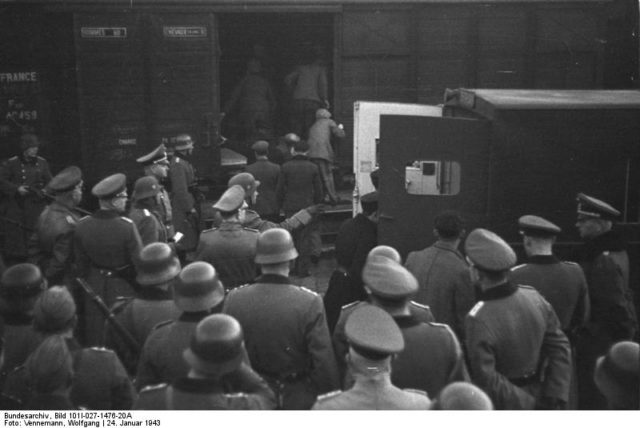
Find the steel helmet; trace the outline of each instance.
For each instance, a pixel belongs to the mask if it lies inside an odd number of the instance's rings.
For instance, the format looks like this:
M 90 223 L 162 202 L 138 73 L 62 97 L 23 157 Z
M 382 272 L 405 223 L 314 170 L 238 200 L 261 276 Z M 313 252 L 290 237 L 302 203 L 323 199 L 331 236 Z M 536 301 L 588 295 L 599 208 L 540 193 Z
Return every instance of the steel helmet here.
M 296 259 L 298 257 L 298 253 L 294 245 L 293 240 L 289 232 L 281 228 L 274 228 L 265 231 L 258 237 L 255 261 L 258 264 L 273 264 L 280 263 Z

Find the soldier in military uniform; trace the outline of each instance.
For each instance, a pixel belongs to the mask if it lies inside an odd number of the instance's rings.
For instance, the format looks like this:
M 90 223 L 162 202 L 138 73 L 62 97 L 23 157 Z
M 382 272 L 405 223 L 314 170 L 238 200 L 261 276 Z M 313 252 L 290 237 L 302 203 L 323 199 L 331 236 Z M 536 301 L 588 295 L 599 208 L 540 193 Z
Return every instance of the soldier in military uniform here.
M 241 208 L 245 205 L 245 193 L 242 187 L 235 184 L 226 191 L 214 206 L 220 213 L 223 220 L 219 227 L 206 230 L 201 233 L 194 260 L 208 262 L 216 267 L 220 278 L 226 290 L 232 289 L 238 286 L 252 282 L 255 278 L 257 270 L 254 261 L 256 253 L 256 246 L 259 234 L 257 230 L 248 228 L 243 226 L 240 217 Z
M 581 237 L 585 242 L 581 250 L 580 261 L 587 280 L 591 305 L 590 317 L 578 339 L 577 348 L 577 364 L 579 383 L 579 409 L 607 409 L 606 401 L 593 382 L 593 373 L 596 359 L 607 352 L 610 346 L 617 341 L 633 339 L 638 329 L 637 319 L 629 285 L 629 261 L 626 249 L 626 243 L 617 231 L 613 229 L 613 223 L 620 215 L 619 211 L 605 202 L 581 193 L 578 196 L 578 219 L 576 225 Z
M 158 211 L 157 196 L 161 188 L 155 177 L 149 176 L 138 178 L 134 186 L 134 190 L 132 195 L 133 203 L 128 217 L 133 221 L 140 235 L 141 241 L 143 246 L 155 242 L 168 242 L 167 230 L 163 223 Z
M 431 403 L 425 391 L 406 389 L 401 389 L 393 385 L 391 378 L 392 370 L 391 357 L 398 354 L 404 349 L 405 343 L 401 331 L 390 315 L 380 308 L 370 305 L 365 305 L 356 309 L 347 321 L 345 328 L 346 336 L 349 343 L 348 362 L 355 379 L 354 386 L 345 392 L 336 391 L 319 397 L 313 406 L 313 410 L 428 410 Z
M 276 198 L 276 189 L 279 173 L 280 175 L 280 166 L 270 161 L 268 157 L 269 147 L 269 143 L 263 140 L 259 140 L 253 144 L 251 148 L 255 152 L 256 161 L 245 168 L 246 172 L 250 173 L 260 184 L 260 191 L 257 195 L 255 204 L 253 207 L 259 215 L 269 221 L 279 222 L 280 212 Z
M 159 190 L 156 196 L 156 205 L 161 222 L 165 226 L 167 233 L 167 238 L 171 239 L 175 233 L 173 222 L 171 203 L 168 192 L 162 184 L 168 179 L 169 171 L 169 161 L 165 147 L 163 143 L 151 152 L 135 160 L 144 167 L 144 174 L 147 176 L 155 177 L 159 184 Z
M 143 247 L 136 265 L 137 276 L 136 280 L 140 287 L 134 298 L 121 298 L 110 311 L 115 315 L 115 320 L 135 339 L 141 349 L 150 333 L 158 323 L 179 318 L 180 311 L 174 303 L 171 294 L 170 288 L 181 269 L 180 263 L 175 252 L 168 244 L 156 242 Z M 135 374 L 139 357 L 139 351 L 132 348 L 107 321 L 105 328 L 105 346 L 116 351 L 130 374 Z
M 243 226 L 263 232 L 272 228 L 282 228 L 291 232 L 310 223 L 316 214 L 320 213 L 320 206 L 316 205 L 312 205 L 295 213 L 295 214 L 279 223 L 275 223 L 264 219 L 255 211 L 251 209 L 244 210 L 242 222 Z M 247 203 L 249 207 L 255 205 L 258 194 L 258 188 L 261 183 L 254 178 L 250 173 L 245 172 L 237 174 L 230 179 L 228 183 L 229 188 L 235 185 L 239 185 L 244 189 Z M 214 220 L 214 224 L 220 224 L 221 220 L 220 215 Z
M 339 370 L 340 377 L 344 382 L 347 369 L 345 358 L 344 358 L 348 351 L 348 343 L 345 331 L 345 325 L 350 315 L 359 307 L 373 303 L 374 299 L 378 301 L 382 301 L 390 295 L 389 290 L 396 290 L 395 293 L 403 294 L 402 284 L 396 282 L 387 284 L 380 277 L 369 276 L 370 282 L 365 282 L 364 289 L 367 296 L 365 300 L 353 302 L 342 307 L 341 311 L 332 336 L 333 345 Z M 407 301 L 406 306 L 412 320 L 419 323 L 433 323 L 435 320 L 429 307 L 410 300 L 410 296 L 406 294 Z M 381 246 L 378 246 L 371 250 L 367 256 L 365 269 L 370 260 L 379 260 L 380 256 L 398 264 L 393 253 Z M 405 274 L 397 276 L 396 274 L 396 279 L 405 279 Z M 388 270 L 391 276 L 396 270 Z
M 361 199 L 362 212 L 354 217 L 343 222 L 339 229 L 335 244 L 335 251 L 337 267 L 330 277 L 328 288 L 324 298 L 324 304 L 327 315 L 329 330 L 333 332 L 342 307 L 348 303 L 365 299 L 367 295 L 363 287 L 361 273 L 370 250 L 377 245 L 378 195 L 377 191 L 364 195 Z
M 48 337 L 55 336 L 64 337 L 73 359 L 74 375 L 72 379 L 70 395 L 71 400 L 76 406 L 96 410 L 119 410 L 130 409 L 133 404 L 135 391 L 123 365 L 113 351 L 103 348 L 84 348 L 72 337 L 77 320 L 75 303 L 66 287 L 54 286 L 43 292 L 35 304 L 33 330 L 38 333 L 41 341 Z M 16 409 L 26 405 L 33 393 L 29 388 L 28 371 L 22 366 L 13 371 L 8 378 L 3 391 L 4 397 L 13 401 Z
M 249 358 L 255 370 L 267 380 L 278 396 L 279 408 L 289 410 L 309 409 L 319 394 L 330 391 L 338 386 L 337 372 L 321 299 L 319 295 L 302 287 L 292 285 L 288 277 L 291 263 L 298 255 L 290 234 L 285 230 L 277 228 L 262 232 L 257 243 L 256 263 L 260 265 L 262 273 L 255 283 L 234 289 L 228 295 L 225 303 L 224 312 L 236 318 L 243 327 Z
M 225 293 L 216 271 L 211 265 L 205 262 L 194 262 L 184 267 L 173 284 L 173 296 L 175 305 L 182 312 L 176 320 L 163 322 L 156 325 L 144 344 L 139 361 L 137 372 L 136 385 L 139 390 L 146 386 L 165 382 L 169 383 L 188 374 L 189 368 L 183 358 L 183 351 L 188 348 L 192 335 L 200 321 L 211 314 L 221 312 Z
M 551 304 L 557 315 L 563 330 L 572 341 L 576 332 L 585 322 L 589 312 L 589 300 L 586 280 L 582 268 L 576 263 L 560 261 L 553 253 L 553 245 L 557 235 L 561 233 L 561 229 L 556 225 L 538 216 L 528 215 L 519 218 L 518 223 L 523 239 L 523 246 L 528 258 L 528 263 L 513 267 L 510 273 L 511 283 L 532 286 Z
M 64 277 L 70 273 L 72 266 L 72 252 L 73 234 L 77 223 L 80 219 L 79 213 L 73 209 L 82 201 L 82 187 L 83 183 L 81 170 L 75 166 L 70 166 L 59 173 L 48 183 L 47 188 L 54 196 L 54 201 L 46 207 L 39 217 L 35 227 L 35 231 L 29 240 L 28 249 L 31 262 L 38 265 L 50 283 L 56 284 L 69 283 L 69 279 Z
M 169 171 L 169 175 L 171 183 L 171 200 L 173 223 L 176 232 L 181 232 L 184 236 L 180 243 L 179 248 L 185 251 L 192 251 L 196 248 L 198 236 L 197 225 L 197 213 L 195 205 L 196 202 L 190 190 L 196 184 L 196 180 L 194 168 L 187 159 L 191 154 L 193 150 L 193 142 L 189 135 L 183 134 L 176 137 L 175 152 L 174 156 L 171 160 Z
M 269 410 L 276 407 L 275 395 L 266 382 L 243 360 L 246 354 L 244 347 L 242 327 L 234 318 L 224 314 L 215 314 L 207 317 L 198 323 L 188 348 L 184 350 L 183 356 L 189 367 L 189 371 L 186 377 L 180 378 L 170 384 L 164 384 L 148 387 L 142 390 L 134 408 L 138 410 Z
M 40 214 L 46 205 L 46 201 L 41 194 L 42 190 L 52 177 L 48 163 L 44 158 L 37 156 L 40 142 L 35 134 L 24 134 L 20 141 L 21 155 L 9 158 L 0 168 L 0 190 L 7 200 L 5 217 L 15 223 L 5 223 L 5 260 L 9 262 L 18 262 L 25 261 L 27 257 L 27 241 Z
M 120 173 L 109 176 L 95 185 L 92 190 L 93 195 L 99 199 L 100 209 L 90 216 L 84 218 L 78 222 L 74 237 L 74 253 L 80 276 L 85 279 L 99 297 L 100 296 L 108 307 L 112 306 L 118 296 L 133 296 L 134 271 L 133 264 L 142 247 L 140 236 L 133 221 L 126 217 L 121 216 L 125 209 L 127 196 L 125 175 Z M 82 340 L 85 345 L 99 345 L 103 343 L 104 316 L 88 295 L 84 294 L 82 307 L 84 311 L 80 325 L 83 330 Z
M 25 263 L 9 267 L 3 274 L 0 280 L 0 321 L 4 328 L 3 338 L 4 342 L 2 364 L 0 368 L 0 386 L 3 379 L 12 370 L 23 363 L 39 341 L 31 326 L 33 318 L 33 309 L 36 299 L 47 287 L 47 282 L 37 266 Z
M 465 240 L 465 249 L 473 282 L 477 282 L 479 301 L 468 314 L 465 321 L 465 338 L 470 370 L 473 382 L 487 393 L 498 410 L 563 409 L 568 400 L 571 371 L 571 353 L 568 340 L 551 305 L 532 287 L 512 284 L 508 279 L 509 269 L 516 263 L 516 255 L 509 245 L 494 233 L 484 229 L 474 229 Z

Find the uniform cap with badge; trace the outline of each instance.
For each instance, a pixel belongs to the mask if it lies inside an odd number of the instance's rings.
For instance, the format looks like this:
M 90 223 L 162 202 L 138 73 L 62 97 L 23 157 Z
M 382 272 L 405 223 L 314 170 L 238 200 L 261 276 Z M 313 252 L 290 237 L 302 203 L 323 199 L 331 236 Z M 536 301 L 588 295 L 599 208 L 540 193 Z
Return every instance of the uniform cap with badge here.
M 226 190 L 220 198 L 213 206 L 213 208 L 225 213 L 231 213 L 240 209 L 244 202 L 246 196 L 242 186 L 238 185 L 233 185 Z
M 2 275 L 0 282 L 0 296 L 7 298 L 34 297 L 47 288 L 47 282 L 39 267 L 33 264 L 27 263 L 23 263 L 9 267 Z
M 413 274 L 397 262 L 384 255 L 376 255 L 368 257 L 362 272 L 362 277 L 364 284 L 368 287 L 372 294 L 381 298 L 391 300 L 400 300 L 405 299 L 415 294 L 418 290 L 418 283 Z
M 373 360 L 380 360 L 403 351 L 405 344 L 401 331 L 394 320 L 387 312 L 382 309 L 372 305 L 367 304 L 357 307 L 346 321 L 345 329 L 345 333 L 348 343 L 355 352 L 366 358 Z
M 378 191 L 373 191 L 362 196 L 360 201 L 363 211 L 368 212 L 372 212 L 376 210 L 378 205 Z
M 175 150 L 185 150 L 193 148 L 193 142 L 190 136 L 186 134 L 182 134 L 182 135 L 177 136 L 175 140 L 175 147 L 174 145 Z
M 82 171 L 76 166 L 69 166 L 61 171 L 52 178 L 47 185 L 46 189 L 54 194 L 60 194 L 75 189 L 78 185 L 82 183 Z
M 33 311 L 34 315 L 33 323 L 36 330 L 48 333 L 58 333 L 73 327 L 76 314 L 76 305 L 70 293 L 66 287 L 62 286 L 53 286 L 42 293 L 38 298 L 35 303 Z
M 609 204 L 603 201 L 587 195 L 583 193 L 578 193 L 576 200 L 577 200 L 577 212 L 579 220 L 588 219 L 600 219 L 613 221 L 620 217 L 620 212 Z
M 136 263 L 136 268 L 137 274 L 136 281 L 142 286 L 151 286 L 164 284 L 178 276 L 181 270 L 180 262 L 174 250 L 167 243 L 155 242 L 144 247 L 141 251 Z
M 192 336 L 190 346 L 183 353 L 183 357 L 192 369 L 203 374 L 220 376 L 226 373 L 235 371 L 242 363 L 244 353 L 243 332 L 238 320 L 226 314 L 215 314 L 207 317 L 199 322 Z
M 160 192 L 161 188 L 159 183 L 157 179 L 153 176 L 145 176 L 138 179 L 135 183 L 132 198 L 135 201 L 139 201 L 148 198 L 154 197 Z
M 623 341 L 613 344 L 606 354 L 597 359 L 594 375 L 594 380 L 599 390 L 607 399 L 612 407 L 617 409 L 638 410 L 640 387 L 640 344 L 629 341 Z
M 165 145 L 161 144 L 149 153 L 136 159 L 136 162 L 144 166 L 156 164 L 161 164 L 168 165 L 168 160 Z
M 486 229 L 478 228 L 472 231 L 467 237 L 465 244 L 465 252 L 470 261 L 477 267 L 485 271 L 500 272 L 508 270 L 515 265 L 517 258 L 515 253 L 511 247 L 501 238 L 496 234 Z
M 224 299 L 225 293 L 223 285 L 219 279 L 216 271 L 212 265 L 206 262 L 198 261 L 190 264 L 183 268 L 174 284 L 173 290 L 174 294 L 174 301 L 177 307 L 185 312 L 198 312 L 208 310 L 220 304 Z
M 259 235 L 256 247 L 256 255 L 254 260 L 256 264 L 274 264 L 286 262 L 296 259 L 299 256 L 290 233 L 286 230 L 281 228 L 273 228 L 265 231 Z
M 518 223 L 519 229 L 521 234 L 526 236 L 541 237 L 550 237 L 559 235 L 562 231 L 560 227 L 549 221 L 541 217 L 533 215 L 526 215 L 519 218 Z
M 381 256 L 386 257 L 398 263 L 402 263 L 401 257 L 398 251 L 394 248 L 389 246 L 384 245 L 380 245 L 373 248 L 369 253 L 367 259 L 368 259 L 374 256 Z
M 97 183 L 92 189 L 92 194 L 99 199 L 106 200 L 111 199 L 121 194 L 126 191 L 126 176 L 120 172 L 109 176 Z
M 231 187 L 235 185 L 239 185 L 243 188 L 245 192 L 247 197 L 252 196 L 253 194 L 260 184 L 260 181 L 255 179 L 253 175 L 247 172 L 243 172 L 235 175 L 230 179 L 228 183 L 228 187 Z

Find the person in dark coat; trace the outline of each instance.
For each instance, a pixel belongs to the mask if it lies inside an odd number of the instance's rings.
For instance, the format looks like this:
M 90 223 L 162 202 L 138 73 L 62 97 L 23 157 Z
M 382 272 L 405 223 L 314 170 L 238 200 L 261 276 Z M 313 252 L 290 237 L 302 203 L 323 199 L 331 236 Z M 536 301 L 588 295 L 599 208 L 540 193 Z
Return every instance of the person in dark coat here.
M 593 381 L 593 375 L 596 359 L 605 353 L 614 342 L 633 339 L 638 329 L 637 319 L 629 284 L 629 262 L 624 239 L 613 229 L 613 222 L 620 216 L 620 212 L 605 202 L 581 193 L 578 196 L 578 219 L 576 225 L 581 237 L 585 242 L 582 248 L 580 263 L 584 271 L 587 281 L 591 306 L 590 316 L 577 341 L 577 364 L 579 383 L 579 409 L 607 409 L 606 399 L 598 390 Z
M 437 214 L 434 223 L 434 234 L 437 240 L 433 245 L 420 251 L 410 252 L 405 263 L 406 268 L 417 278 L 419 285 L 419 290 L 413 300 L 427 305 L 431 308 L 437 322 L 449 325 L 461 340 L 464 340 L 464 318 L 475 303 L 475 293 L 469 277 L 468 265 L 458 247 L 465 234 L 464 223 L 459 214 L 450 211 Z
M 365 300 L 367 296 L 362 285 L 361 273 L 370 250 L 377 245 L 378 199 L 378 193 L 376 191 L 365 195 L 361 199 L 362 213 L 359 213 L 354 217 L 345 221 L 339 228 L 335 243 L 335 255 L 337 267 L 330 278 L 327 290 L 324 297 L 324 304 L 327 315 L 327 320 L 330 332 L 333 332 L 342 307 L 351 302 Z
M 199 322 L 193 334 L 189 347 L 184 351 L 183 356 L 189 367 L 189 374 L 171 383 L 148 387 L 142 390 L 134 408 L 138 410 L 270 410 L 276 407 L 275 395 L 266 382 L 243 360 L 246 354 L 244 346 L 242 328 L 236 319 L 224 314 L 213 314 Z
M 275 228 L 261 233 L 257 244 L 256 263 L 261 266 L 262 274 L 255 283 L 234 289 L 227 296 L 224 307 L 224 312 L 236 318 L 242 326 L 245 336 L 248 355 L 254 369 L 267 380 L 278 396 L 279 408 L 287 410 L 302 410 L 310 408 L 318 395 L 335 389 L 338 385 L 338 376 L 321 298 L 318 294 L 303 287 L 293 285 L 288 277 L 291 263 L 298 255 L 290 235 L 286 230 Z
M 152 176 L 146 176 L 138 179 L 135 184 L 132 196 L 133 203 L 128 216 L 135 224 L 140 236 L 142 245 L 144 246 L 154 242 L 168 242 L 167 230 L 160 216 L 159 209 L 157 202 L 157 197 L 161 189 L 161 187 L 156 178 Z
M 196 183 L 195 171 L 192 165 L 188 160 L 193 150 L 193 142 L 190 136 L 185 133 L 176 137 L 176 142 L 174 148 L 175 152 L 170 164 L 169 175 L 171 186 L 171 200 L 173 223 L 176 232 L 181 232 L 184 236 L 179 243 L 179 248 L 186 252 L 195 250 L 198 238 L 196 201 L 190 190 Z
M 269 221 L 278 222 L 280 217 L 280 210 L 276 198 L 276 188 L 280 171 L 280 166 L 270 161 L 268 157 L 269 147 L 269 143 L 263 140 L 261 140 L 251 145 L 256 157 L 256 161 L 244 169 L 249 173 L 260 183 L 260 189 L 253 207 L 259 215 Z
M 28 248 L 30 262 L 38 265 L 47 279 L 54 284 L 70 283 L 68 276 L 72 269 L 73 252 L 72 248 L 74 231 L 77 223 L 81 217 L 79 213 L 73 209 L 82 201 L 83 192 L 82 188 L 83 183 L 81 170 L 75 166 L 71 166 L 58 173 L 47 185 L 47 190 L 54 195 L 54 199 L 39 216 L 34 232 L 29 239 Z
M 226 191 L 213 207 L 220 212 L 223 220 L 219 227 L 202 231 L 194 259 L 198 261 L 204 261 L 216 266 L 219 277 L 227 291 L 238 286 L 252 282 L 257 275 L 257 269 L 254 260 L 256 252 L 256 245 L 259 233 L 256 229 L 244 228 L 240 219 L 241 209 L 245 203 L 245 193 L 241 185 L 234 185 Z
M 95 293 L 100 296 L 106 305 L 111 308 L 118 296 L 132 296 L 134 292 L 134 262 L 142 247 L 141 241 L 137 228 L 131 219 L 122 216 L 125 209 L 127 196 L 125 175 L 118 173 L 105 178 L 93 187 L 92 192 L 99 200 L 100 209 L 93 214 L 82 219 L 78 222 L 74 236 L 74 254 L 80 277 L 86 280 Z M 88 295 L 84 293 L 81 307 L 82 313 L 80 324 L 82 331 L 81 342 L 89 347 L 103 344 L 104 315 Z
M 168 180 L 169 170 L 169 161 L 165 146 L 162 144 L 151 152 L 137 159 L 136 162 L 144 167 L 144 172 L 145 176 L 154 176 L 160 185 L 160 189 L 156 196 L 156 205 L 159 216 L 166 229 L 168 239 L 171 239 L 175 233 L 173 222 L 171 203 L 168 192 L 163 185 Z
M 117 301 L 111 309 L 117 322 L 135 339 L 141 348 L 149 335 L 156 325 L 164 321 L 177 319 L 181 311 L 176 307 L 173 301 L 170 288 L 181 269 L 180 263 L 174 249 L 167 244 L 156 242 L 145 246 L 141 251 L 139 259 L 136 264 L 137 275 L 136 280 L 140 287 L 135 297 L 122 298 Z M 115 351 L 120 358 L 130 374 L 135 375 L 139 357 L 139 352 L 132 348 L 107 321 L 105 327 L 105 346 Z
M 183 358 L 183 351 L 189 347 L 191 337 L 198 323 L 210 314 L 220 313 L 225 296 L 224 288 L 218 278 L 216 271 L 209 263 L 198 261 L 187 265 L 180 273 L 173 285 L 173 297 L 175 305 L 182 312 L 176 320 L 170 320 L 157 324 L 144 343 L 137 370 L 136 385 L 139 390 L 147 386 L 163 383 L 169 383 L 187 375 L 189 368 Z
M 0 191 L 8 201 L 4 216 L 15 223 L 4 223 L 5 239 L 4 257 L 6 261 L 11 263 L 27 261 L 27 242 L 34 229 L 37 220 L 47 203 L 41 194 L 45 186 L 52 178 L 48 163 L 44 158 L 37 156 L 40 143 L 38 137 L 33 134 L 25 134 L 21 137 L 20 144 L 21 154 L 8 159 L 0 167 Z
M 583 270 L 577 263 L 561 261 L 553 255 L 553 245 L 557 237 L 562 231 L 558 226 L 543 218 L 531 215 L 527 215 L 519 218 L 518 223 L 523 239 L 523 245 L 528 259 L 528 263 L 516 266 L 510 271 L 510 280 L 515 284 L 527 285 L 536 289 L 552 306 L 557 315 L 563 330 L 573 343 L 577 332 L 586 322 L 589 312 L 589 299 L 586 279 Z
M 9 267 L 3 274 L 0 280 L 0 319 L 4 328 L 3 339 L 4 343 L 3 352 L 3 361 L 0 367 L 0 385 L 8 373 L 23 363 L 39 342 L 39 336 L 31 329 L 34 305 L 38 297 L 47 287 L 48 283 L 38 267 L 32 264 L 25 263 Z
M 487 393 L 498 410 L 530 410 L 537 409 L 552 410 L 563 409 L 568 401 L 571 376 L 571 351 L 569 342 L 551 305 L 532 287 L 512 284 L 508 278 L 509 269 L 516 263 L 516 255 L 509 245 L 494 233 L 485 229 L 474 229 L 465 240 L 465 249 L 473 281 L 478 283 L 478 302 L 467 315 L 465 322 L 465 336 L 468 361 L 473 382 Z
M 73 337 L 73 331 L 77 322 L 76 305 L 66 287 L 54 286 L 42 293 L 34 308 L 33 331 L 39 335 L 40 343 L 50 337 L 63 337 L 72 356 L 74 372 L 70 387 L 70 400 L 77 407 L 99 410 L 121 410 L 130 409 L 133 404 L 135 393 L 133 386 L 120 360 L 113 351 L 103 348 L 83 348 Z M 29 402 L 35 391 L 29 388 L 29 372 L 27 364 L 17 368 L 9 375 L 2 394 L 13 400 L 19 408 Z
M 323 202 L 324 196 L 321 179 L 318 167 L 310 161 L 306 155 L 309 149 L 307 141 L 300 141 L 293 146 L 292 159 L 283 164 L 278 181 L 276 192 L 278 203 L 288 218 L 300 210 L 313 204 L 319 204 Z M 300 256 L 296 262 L 295 271 L 298 276 L 308 276 L 311 263 L 316 264 L 321 253 L 320 222 L 313 221 L 304 227 L 298 230 L 293 234 L 296 247 L 300 252 Z
M 313 406 L 313 410 L 428 410 L 431 403 L 425 391 L 410 389 L 401 389 L 394 384 L 392 378 L 393 373 L 392 356 L 401 354 L 406 344 L 397 323 L 383 310 L 369 304 L 355 310 L 348 320 L 345 329 L 347 339 L 349 343 L 348 358 L 350 369 L 355 378 L 355 383 L 350 389 L 343 391 L 335 391 L 319 397 Z
M 575 353 L 576 335 L 585 323 L 589 314 L 589 299 L 586 279 L 582 268 L 577 263 L 561 261 L 553 255 L 553 246 L 557 235 L 561 233 L 561 229 L 556 225 L 540 217 L 529 215 L 525 215 L 518 220 L 520 231 L 523 237 L 523 245 L 528 259 L 528 263 L 514 267 L 510 273 L 511 283 L 532 286 L 553 306 L 562 328 L 572 344 L 573 369 L 570 399 L 567 408 L 572 410 L 577 408 L 577 385 L 579 381 L 575 372 Z

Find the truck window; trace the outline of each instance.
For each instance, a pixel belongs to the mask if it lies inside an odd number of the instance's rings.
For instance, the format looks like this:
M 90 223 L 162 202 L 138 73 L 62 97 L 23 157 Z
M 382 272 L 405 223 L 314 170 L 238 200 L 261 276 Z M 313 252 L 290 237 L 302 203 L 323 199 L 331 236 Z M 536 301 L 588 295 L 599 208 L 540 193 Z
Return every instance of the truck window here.
M 408 194 L 419 195 L 455 195 L 459 193 L 461 180 L 461 170 L 460 165 L 457 161 L 439 160 L 415 160 L 408 163 L 405 168 L 405 187 Z

